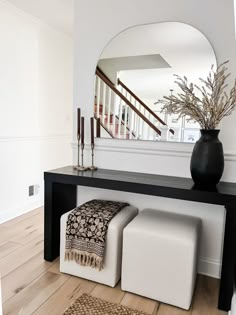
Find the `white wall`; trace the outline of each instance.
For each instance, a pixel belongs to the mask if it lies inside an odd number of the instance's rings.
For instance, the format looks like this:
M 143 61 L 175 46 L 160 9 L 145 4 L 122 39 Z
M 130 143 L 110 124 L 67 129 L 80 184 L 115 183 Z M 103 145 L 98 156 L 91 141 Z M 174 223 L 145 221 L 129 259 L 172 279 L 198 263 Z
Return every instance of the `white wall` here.
M 0 1 L 0 175 L 0 222 L 32 209 L 43 204 L 43 170 L 59 167 L 71 163 L 72 156 L 70 143 L 72 134 L 72 91 L 73 67 L 72 62 L 73 50 L 72 39 L 62 33 L 12 6 L 4 1 Z M 28 198 L 28 185 L 40 184 L 40 194 Z
M 97 62 L 103 49 L 113 37 L 127 28 L 142 24 L 170 21 L 175 21 L 189 24 L 198 29 L 206 36 L 214 48 L 218 63 L 229 59 L 232 78 L 236 76 L 236 61 L 235 56 L 236 52 L 233 0 L 224 1 L 218 0 L 182 0 L 178 1 L 172 0 L 128 0 L 117 1 L 113 0 L 88 1 L 76 0 L 75 5 L 75 54 L 74 107 L 74 123 L 76 119 L 76 108 L 79 104 L 87 118 L 93 115 L 93 97 L 94 73 Z M 192 144 L 156 143 L 127 141 L 108 139 L 97 139 L 95 156 L 97 165 L 104 168 L 117 169 L 190 177 L 189 165 L 192 149 Z M 222 207 L 152 197 L 114 192 L 107 192 L 96 189 L 92 194 L 112 198 L 130 200 L 131 203 L 140 204 L 140 209 L 146 206 L 181 212 L 186 212 L 193 215 L 200 216 L 203 220 L 203 236 L 201 246 L 201 255 L 200 272 L 219 277 L 220 268 L 222 239 L 223 237 L 224 211 Z M 223 180 L 236 182 L 236 143 L 233 138 L 236 131 L 236 112 L 230 117 L 225 120 L 221 127 L 221 139 L 224 145 L 226 162 Z M 83 190 L 84 195 L 78 193 L 78 201 L 92 196 Z M 87 125 L 87 142 L 89 142 L 89 129 Z M 74 125 L 74 136 L 77 127 Z M 74 149 L 74 158 L 77 153 Z
M 236 315 L 236 291 L 235 291 L 232 301 L 231 312 L 229 312 L 229 315 Z

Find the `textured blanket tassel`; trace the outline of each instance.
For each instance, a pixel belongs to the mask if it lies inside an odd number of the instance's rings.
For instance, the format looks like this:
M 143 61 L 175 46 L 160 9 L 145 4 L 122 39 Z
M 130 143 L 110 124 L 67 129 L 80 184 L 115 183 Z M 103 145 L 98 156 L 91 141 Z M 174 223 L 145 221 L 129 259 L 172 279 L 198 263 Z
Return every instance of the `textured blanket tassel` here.
M 64 259 L 67 261 L 71 261 L 73 260 L 82 266 L 86 266 L 94 268 L 99 270 L 100 272 L 103 268 L 103 262 L 101 257 L 97 256 L 96 257 L 92 254 L 88 253 L 82 253 L 71 250 L 67 250 L 65 253 L 65 255 Z

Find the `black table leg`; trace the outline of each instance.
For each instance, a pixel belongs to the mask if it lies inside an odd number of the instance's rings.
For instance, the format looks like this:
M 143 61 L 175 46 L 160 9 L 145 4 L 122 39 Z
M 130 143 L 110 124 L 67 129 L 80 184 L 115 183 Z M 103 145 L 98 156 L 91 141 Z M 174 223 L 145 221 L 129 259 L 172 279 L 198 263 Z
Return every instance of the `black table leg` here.
M 218 308 L 225 311 L 229 311 L 231 307 L 231 302 L 233 294 L 234 286 L 235 270 L 236 248 L 236 208 L 232 205 L 227 205 L 226 208 L 225 234 L 224 239 L 223 257 L 222 264 L 221 277 L 219 297 Z
M 61 215 L 72 209 L 76 207 L 76 190 L 77 186 L 68 184 L 54 183 L 49 181 L 45 181 L 45 197 L 44 220 L 44 259 L 48 261 L 52 261 L 59 255 L 60 235 L 60 219 Z

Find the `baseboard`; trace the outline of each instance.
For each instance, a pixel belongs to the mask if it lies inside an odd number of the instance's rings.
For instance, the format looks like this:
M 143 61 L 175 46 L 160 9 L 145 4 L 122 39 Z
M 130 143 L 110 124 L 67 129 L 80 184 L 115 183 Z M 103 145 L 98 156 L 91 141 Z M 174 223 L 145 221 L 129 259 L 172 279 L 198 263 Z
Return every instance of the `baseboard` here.
M 198 273 L 208 276 L 220 279 L 221 267 L 221 261 L 207 258 L 203 257 L 200 257 L 198 268 Z
M 39 199 L 35 201 L 30 203 L 26 205 L 21 207 L 22 208 L 17 208 L 12 211 L 2 211 L 0 214 L 0 224 L 15 218 L 19 216 L 29 212 L 33 210 L 42 206 L 42 204 Z

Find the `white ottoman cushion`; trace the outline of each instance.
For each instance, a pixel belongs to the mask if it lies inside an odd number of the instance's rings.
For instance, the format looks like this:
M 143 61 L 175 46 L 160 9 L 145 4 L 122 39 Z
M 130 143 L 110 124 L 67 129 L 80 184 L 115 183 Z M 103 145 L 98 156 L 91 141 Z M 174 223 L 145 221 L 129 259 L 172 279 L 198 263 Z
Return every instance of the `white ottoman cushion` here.
M 61 218 L 60 248 L 60 270 L 61 272 L 88 279 L 97 282 L 102 283 L 114 287 L 120 279 L 121 273 L 122 250 L 123 232 L 124 227 L 136 216 L 138 212 L 137 208 L 130 206 L 126 206 L 111 220 L 107 232 L 105 253 L 104 260 L 104 268 L 100 272 L 96 269 L 89 267 L 85 267 L 80 265 L 73 261 L 64 261 L 65 251 L 65 241 L 66 223 L 69 212 L 65 213 Z
M 122 281 L 121 285 L 122 289 L 166 303 L 174 305 L 185 309 L 189 309 L 195 284 L 197 255 L 199 231 L 201 220 L 193 217 L 149 209 L 145 209 L 124 229 L 123 242 Z

